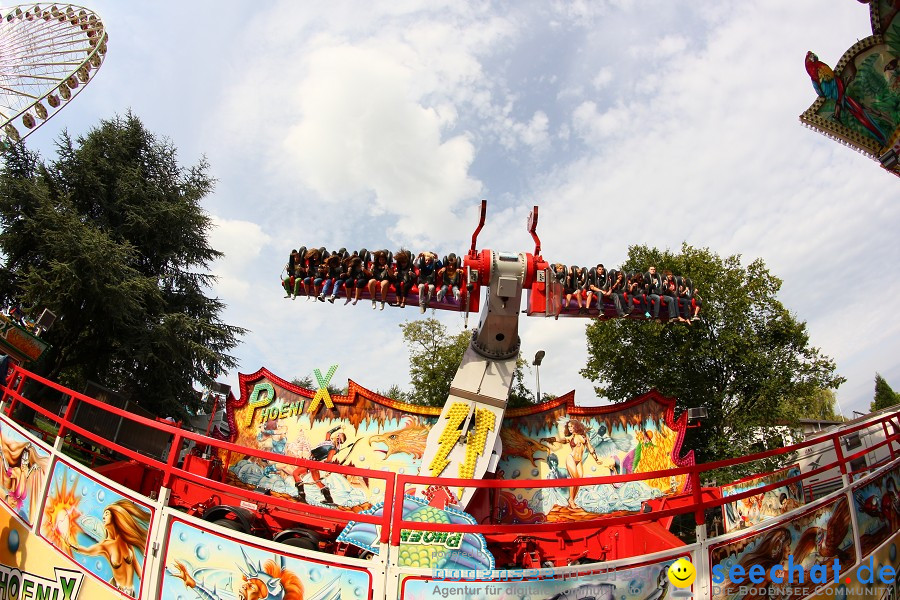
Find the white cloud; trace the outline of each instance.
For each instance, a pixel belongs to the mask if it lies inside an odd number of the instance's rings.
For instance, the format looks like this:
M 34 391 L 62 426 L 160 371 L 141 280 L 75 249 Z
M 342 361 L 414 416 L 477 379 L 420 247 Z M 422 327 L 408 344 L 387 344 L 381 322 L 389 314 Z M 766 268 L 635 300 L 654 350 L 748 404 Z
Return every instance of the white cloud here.
M 211 247 L 225 254 L 212 265 L 212 271 L 217 279 L 214 286 L 217 294 L 223 298 L 234 299 L 245 298 L 255 284 L 254 275 L 250 268 L 259 257 L 262 251 L 273 240 L 261 228 L 258 224 L 249 221 L 225 219 L 211 215 L 212 225 L 209 235 L 209 243 Z
M 609 67 L 601 67 L 591 81 L 591 83 L 596 90 L 601 90 L 607 87 L 613 81 L 613 70 Z
M 478 194 L 481 185 L 467 174 L 475 153 L 471 141 L 462 135 L 441 139 L 442 119 L 434 109 L 424 107 L 408 95 L 414 73 L 385 54 L 376 50 L 347 46 L 320 48 L 310 56 L 308 74 L 295 91 L 303 118 L 296 125 L 287 129 L 281 160 L 285 171 L 292 168 L 306 186 L 314 189 L 325 202 L 373 194 L 373 203 L 378 209 L 402 216 L 396 227 L 415 233 L 436 220 L 450 219 L 452 209 L 462 200 Z M 418 210 L 410 211 L 410 204 L 414 199 Z

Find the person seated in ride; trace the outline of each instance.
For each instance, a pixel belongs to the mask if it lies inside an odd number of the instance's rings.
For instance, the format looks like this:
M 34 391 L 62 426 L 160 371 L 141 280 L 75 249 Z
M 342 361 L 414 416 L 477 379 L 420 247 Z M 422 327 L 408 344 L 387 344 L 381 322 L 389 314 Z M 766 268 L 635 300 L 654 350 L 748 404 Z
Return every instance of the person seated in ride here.
M 633 312 L 635 308 L 644 313 L 645 318 L 650 318 L 649 306 L 646 293 L 646 285 L 642 273 L 638 272 L 631 275 L 628 280 L 626 296 Z
M 583 315 L 588 313 L 592 299 L 589 295 L 590 282 L 593 269 L 589 269 L 586 267 L 579 268 L 581 285 L 575 291 L 574 296 L 579 306 L 578 314 Z
M 441 267 L 441 263 L 437 259 L 437 255 L 432 252 L 421 252 L 416 259 L 416 266 L 418 270 L 419 304 L 421 313 L 425 312 L 435 290 L 437 274 Z
M 691 321 L 700 321 L 699 315 L 703 302 L 703 300 L 697 293 L 692 280 L 688 277 L 683 277 L 683 281 L 688 295 L 689 295 L 691 303 Z
M 458 257 L 452 253 L 447 258 L 447 265 L 440 269 L 439 273 L 442 284 L 440 289 L 437 294 L 437 301 L 442 302 L 444 298 L 448 293 L 452 294 L 457 303 L 459 302 L 461 297 L 460 288 L 462 284 L 462 272 L 458 264 Z
M 560 263 L 554 263 L 552 266 L 552 275 L 555 281 L 559 284 L 563 286 L 565 285 L 565 281 L 568 273 L 567 269 L 564 264 Z
M 625 316 L 623 309 L 620 295 L 613 292 L 613 282 L 609 272 L 607 273 L 603 264 L 599 264 L 589 273 L 587 285 L 587 292 L 586 307 L 590 307 L 592 296 L 596 295 L 599 316 L 605 316 L 605 302 L 612 304 L 615 308 L 617 316 L 621 317 Z
M 630 314 L 631 308 L 629 304 L 629 300 L 627 294 L 627 281 L 624 273 L 620 270 L 611 270 L 609 278 L 610 282 L 609 289 L 612 298 L 617 307 L 622 312 L 618 316 L 623 317 Z
M 680 276 L 675 276 L 676 286 L 676 300 L 678 304 L 679 310 L 688 324 L 691 324 L 692 304 L 691 292 L 685 280 L 687 278 Z
M 570 268 L 564 284 L 564 290 L 565 298 L 563 308 L 567 310 L 573 297 L 576 299 L 579 314 L 587 313 L 583 306 L 582 298 L 580 292 L 584 284 L 586 276 L 584 268 L 573 265 Z
M 305 257 L 306 263 L 306 275 L 301 282 L 301 288 L 308 301 L 315 296 L 315 291 L 313 283 L 318 272 L 318 268 L 323 259 L 323 249 L 313 249 L 308 251 Z
M 324 303 L 324 296 L 319 293 L 319 291 L 328 277 L 329 269 L 326 261 L 321 261 L 317 267 L 312 282 L 312 295 Z
M 560 263 L 554 263 L 550 266 L 552 281 L 556 283 L 557 289 L 564 289 L 568 271 L 564 264 Z M 558 320 L 559 314 L 563 309 L 562 305 L 554 318 Z
M 372 274 L 365 266 L 362 259 L 358 256 L 353 256 L 347 259 L 346 269 L 342 276 L 347 292 L 347 303 L 350 303 L 350 289 L 354 290 L 354 296 L 352 302 L 353 306 L 358 302 L 361 289 L 365 288 L 371 278 Z
M 670 312 L 669 317 L 671 321 L 674 313 L 676 321 L 690 323 L 690 302 L 681 302 L 678 293 L 678 282 L 676 278 L 670 270 L 663 271 L 663 295 L 671 301 L 669 310 L 671 311 L 673 306 L 677 308 L 675 313 Z
M 394 283 L 400 308 L 405 308 L 407 295 L 408 295 L 416 281 L 416 273 L 413 264 L 412 256 L 410 251 L 402 248 L 395 254 Z
M 581 293 L 584 298 L 584 305 L 586 309 L 590 310 L 592 304 L 596 296 L 597 299 L 598 311 L 603 313 L 603 306 L 599 296 L 599 288 L 598 284 L 606 280 L 608 276 L 603 265 L 599 264 L 587 270 L 584 286 Z
M 374 258 L 371 271 L 372 276 L 368 283 L 368 288 L 372 302 L 372 310 L 376 308 L 377 293 L 380 293 L 381 300 L 380 305 L 381 310 L 384 310 L 389 286 L 393 281 L 393 269 L 386 250 L 379 250 L 374 253 Z
M 293 249 L 290 254 L 286 266 L 284 267 L 287 277 L 281 280 L 286 293 L 285 298 L 290 298 L 295 285 L 295 266 L 299 259 L 298 250 Z
M 662 275 L 658 273 L 656 267 L 652 265 L 648 267 L 648 272 L 644 275 L 647 294 L 649 301 L 652 306 L 653 318 L 659 320 L 660 304 L 665 301 L 667 305 L 667 315 L 669 319 L 674 318 L 675 314 L 674 300 L 663 294 L 663 280 Z
M 327 299 L 330 303 L 334 303 L 343 282 L 342 276 L 343 270 L 341 263 L 341 255 L 337 254 L 333 254 L 327 258 L 323 264 L 325 269 L 324 276 L 321 280 L 322 286 L 318 295 L 318 299 L 323 302 Z M 316 281 L 320 281 L 318 277 Z

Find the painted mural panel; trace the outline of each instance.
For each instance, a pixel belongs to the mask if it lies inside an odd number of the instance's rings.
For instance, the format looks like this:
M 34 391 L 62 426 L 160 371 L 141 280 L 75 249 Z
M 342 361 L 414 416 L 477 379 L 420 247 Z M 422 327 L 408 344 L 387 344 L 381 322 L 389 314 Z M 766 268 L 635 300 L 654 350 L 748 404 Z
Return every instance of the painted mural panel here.
M 39 504 L 50 463 L 50 454 L 30 436 L 12 424 L 4 416 L 0 421 L 0 457 L 2 461 L 0 472 L 0 500 L 27 524 L 32 524 L 39 510 Z
M 474 572 L 441 570 L 436 571 L 434 578 L 407 577 L 401 581 L 400 596 L 403 600 L 425 600 L 433 598 L 488 598 L 500 600 L 543 600 L 589 598 L 597 600 L 658 600 L 673 596 L 667 573 L 668 568 L 679 557 L 673 557 L 664 561 L 645 563 L 627 568 L 611 569 L 600 567 L 577 572 L 555 573 L 552 569 Z M 678 592 L 689 598 L 691 593 Z M 468 579 L 460 579 L 463 574 Z
M 75 563 L 63 558 L 57 550 L 27 528 L 4 507 L 0 507 L 0 598 L 22 600 L 28 599 L 65 600 L 121 600 L 122 595 L 103 583 L 85 576 Z
M 784 598 L 800 598 L 813 592 L 819 586 L 808 577 L 803 582 L 775 581 L 771 576 L 773 567 L 779 566 L 774 575 L 783 579 L 784 569 L 796 565 L 810 575 L 814 566 L 831 580 L 835 559 L 843 571 L 856 562 L 849 502 L 842 496 L 835 500 L 783 523 L 740 538 L 709 547 L 711 572 L 729 573 L 737 565 L 747 574 L 752 566 L 760 565 L 765 573 L 759 583 L 746 582 L 737 583 L 726 580 L 721 582 L 711 581 L 712 591 L 711 597 L 715 600 L 733 600 L 758 597 L 767 593 Z
M 323 470 L 302 467 L 224 452 L 220 455 L 227 466 L 230 484 L 261 490 L 313 504 L 332 504 L 358 511 L 366 510 L 384 498 L 383 481 L 328 472 L 328 464 L 337 464 L 396 473 L 417 473 L 428 432 L 440 412 L 417 414 L 411 411 L 414 407 L 375 395 L 380 401 L 374 402 L 360 395 L 351 381 L 352 397 L 334 396 L 333 409 L 323 402 L 314 407 L 315 391 L 299 388 L 266 373 L 251 380 L 241 377 L 242 400 L 227 404 L 229 424 L 234 443 L 287 456 L 323 462 Z
M 279 454 L 323 462 L 321 471 L 222 451 L 221 456 L 229 472 L 229 483 L 315 504 L 331 504 L 359 512 L 384 500 L 383 481 L 328 472 L 328 464 L 338 464 L 394 473 L 418 474 L 430 428 L 436 423 L 441 410 L 399 403 L 366 390 L 350 381 L 348 396 L 331 396 L 332 406 L 315 400 L 319 392 L 290 385 L 264 369 L 250 376 L 241 375 L 241 398 L 227 403 L 229 425 L 235 443 Z M 587 519 L 599 513 L 642 510 L 642 502 L 688 489 L 685 475 L 581 488 L 565 486 L 565 479 L 662 470 L 693 464 L 692 452 L 679 457 L 684 431 L 683 418 L 677 425 L 673 418 L 674 401 L 652 393 L 618 406 L 586 409 L 574 405 L 574 393 L 542 405 L 508 411 L 500 432 L 503 450 L 497 476 L 515 479 L 560 479 L 561 486 L 536 490 L 505 490 L 498 494 L 500 522 L 519 523 Z M 475 515 L 479 502 L 473 501 L 468 507 Z
M 683 430 L 677 429 L 671 421 L 669 407 L 649 398 L 641 402 L 633 402 L 612 412 L 569 415 L 565 404 L 533 414 L 508 417 L 501 432 L 504 453 L 498 468 L 499 478 L 561 480 L 561 487 L 510 490 L 501 493 L 501 522 L 518 523 L 592 519 L 597 514 L 639 511 L 645 501 L 686 491 L 688 478 L 684 475 L 659 477 L 646 480 L 580 487 L 564 485 L 564 479 L 575 477 L 593 477 L 664 470 L 692 464 L 693 456 L 678 457 Z
M 163 600 L 232 600 L 256 598 L 267 598 L 271 600 L 302 600 L 309 597 L 318 600 L 361 600 L 369 597 L 372 581 L 370 574 L 363 569 L 294 556 L 286 556 L 196 527 L 184 521 L 175 520 L 170 529 L 165 560 L 165 569 L 158 596 Z
M 723 505 L 723 522 L 726 532 L 749 528 L 771 518 L 782 515 L 803 505 L 804 501 L 802 482 L 798 481 L 766 492 Z M 722 496 L 725 497 L 773 484 L 801 474 L 800 467 L 795 465 L 763 476 L 751 478 L 737 483 L 720 487 Z
M 900 597 L 900 585 L 897 574 L 900 570 L 900 556 L 898 556 L 898 544 L 900 544 L 900 535 L 895 531 L 891 540 L 879 548 L 867 559 L 863 560 L 861 565 L 846 575 L 844 579 L 838 583 L 832 583 L 807 599 L 810 600 L 846 600 L 850 598 L 895 599 Z
M 900 530 L 900 494 L 898 494 L 898 481 L 900 481 L 900 466 L 874 478 L 864 485 L 854 488 L 853 494 L 856 513 L 860 534 L 861 551 L 865 555 L 881 544 L 890 536 Z
M 148 531 L 152 518 L 152 507 L 132 498 L 126 497 L 58 459 L 54 466 L 51 477 L 51 483 L 40 524 L 40 535 L 63 553 L 71 558 L 82 568 L 125 596 L 140 597 L 148 540 Z
M 806 53 L 805 66 L 818 99 L 800 118 L 805 123 L 878 159 L 893 150 L 895 157 L 900 150 L 900 59 L 900 6 L 892 0 L 874 0 L 869 3 L 874 35 L 855 43 L 832 68 L 813 52 Z M 894 160 L 881 163 L 895 174 L 900 174 L 900 161 Z

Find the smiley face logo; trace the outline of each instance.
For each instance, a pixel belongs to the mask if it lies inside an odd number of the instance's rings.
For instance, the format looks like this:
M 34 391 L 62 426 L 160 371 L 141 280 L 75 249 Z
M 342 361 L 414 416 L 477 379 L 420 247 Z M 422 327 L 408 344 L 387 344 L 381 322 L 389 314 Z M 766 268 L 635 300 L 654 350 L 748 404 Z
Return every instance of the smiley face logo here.
M 684 558 L 680 558 L 671 564 L 667 572 L 668 579 L 673 586 L 677 588 L 684 588 L 690 586 L 695 581 L 696 575 L 696 569 L 690 561 Z

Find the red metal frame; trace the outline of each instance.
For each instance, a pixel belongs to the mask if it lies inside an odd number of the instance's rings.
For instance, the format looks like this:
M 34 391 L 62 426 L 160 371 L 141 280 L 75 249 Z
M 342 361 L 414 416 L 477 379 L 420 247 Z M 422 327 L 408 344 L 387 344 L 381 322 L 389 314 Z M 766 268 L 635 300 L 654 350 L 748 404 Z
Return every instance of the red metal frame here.
M 66 412 L 66 416 L 71 416 L 75 402 L 83 402 L 122 417 L 173 435 L 173 442 L 170 446 L 168 463 L 164 463 L 114 443 L 76 425 L 64 417 L 60 417 L 22 396 L 20 392 L 6 388 L 4 398 L 13 398 L 5 414 L 12 415 L 18 403 L 22 403 L 59 425 L 62 432 L 71 431 L 82 437 L 106 445 L 110 450 L 163 473 L 163 486 L 169 488 L 177 480 L 185 480 L 195 484 L 203 489 L 221 492 L 231 496 L 251 499 L 262 505 L 272 505 L 294 514 L 303 513 L 325 517 L 336 523 L 346 523 L 348 515 L 346 511 L 303 504 L 236 487 L 197 475 L 176 466 L 183 441 L 191 440 L 196 443 L 250 456 L 262 458 L 278 463 L 309 467 L 349 475 L 357 475 L 383 481 L 386 498 L 392 497 L 394 490 L 394 480 L 392 475 L 383 472 L 331 464 L 324 469 L 322 463 L 249 448 L 220 440 L 216 440 L 167 424 L 133 414 L 66 388 L 16 366 L 13 373 L 24 381 L 28 379 L 71 395 L 70 407 Z M 383 517 L 370 515 L 354 514 L 354 520 L 382 526 L 382 537 L 386 540 L 391 515 L 387 501 Z
M 164 487 L 171 489 L 175 483 L 182 482 L 203 492 L 210 499 L 218 495 L 230 498 L 251 500 L 271 515 L 304 523 L 317 519 L 338 528 L 351 519 L 381 526 L 381 542 L 399 546 L 401 530 L 405 528 L 426 531 L 477 533 L 500 537 L 549 532 L 561 532 L 608 529 L 652 521 L 660 521 L 681 514 L 693 514 L 697 525 L 703 524 L 706 510 L 798 482 L 838 468 L 842 475 L 852 475 L 847 463 L 877 449 L 900 442 L 900 433 L 888 434 L 884 440 L 846 456 L 842 450 L 840 439 L 857 431 L 880 426 L 887 432 L 886 423 L 897 415 L 889 414 L 793 445 L 756 454 L 699 465 L 685 459 L 687 464 L 663 471 L 561 480 L 536 480 L 506 479 L 480 480 L 436 478 L 397 474 L 300 459 L 213 439 L 155 420 L 141 417 L 101 402 L 31 373 L 17 365 L 13 367 L 7 386 L 3 386 L 3 399 L 10 401 L 5 413 L 11 415 L 20 402 L 58 425 L 60 438 L 68 432 L 101 444 L 143 466 L 162 473 Z M 433 524 L 405 520 L 402 515 L 403 497 L 409 487 L 423 488 L 432 485 L 489 489 L 523 489 L 580 486 L 620 483 L 681 475 L 688 475 L 690 503 L 647 513 L 608 516 L 602 515 L 590 521 L 487 525 Z M 366 515 L 305 504 L 230 485 L 189 471 L 176 465 L 182 444 L 189 440 L 198 444 L 284 464 L 313 467 L 319 470 L 366 477 L 384 482 L 385 503 L 382 516 Z M 702 473 L 794 452 L 830 441 L 835 449 L 835 460 L 819 467 L 776 482 L 724 497 L 701 488 Z M 71 418 L 79 401 L 174 436 L 166 463 L 113 443 L 72 423 Z M 62 417 L 23 397 L 22 391 L 27 381 L 46 386 L 70 397 L 69 407 Z M 676 425 L 672 407 L 666 413 L 667 425 Z M 572 415 L 593 410 L 571 406 Z

